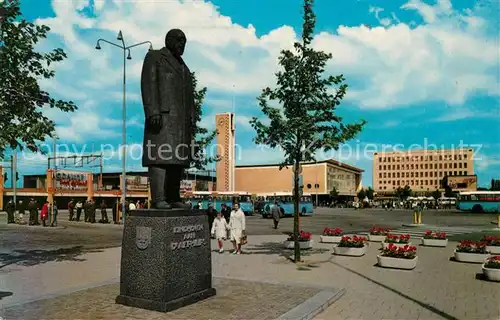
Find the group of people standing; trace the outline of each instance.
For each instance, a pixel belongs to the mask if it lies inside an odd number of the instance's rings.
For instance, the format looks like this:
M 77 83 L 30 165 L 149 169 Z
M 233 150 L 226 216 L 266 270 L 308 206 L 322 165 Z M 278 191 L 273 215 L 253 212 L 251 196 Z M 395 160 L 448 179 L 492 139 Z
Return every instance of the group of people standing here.
M 29 212 L 29 220 L 28 224 L 33 226 L 42 224 L 45 227 L 49 226 L 52 227 L 57 227 L 57 222 L 58 208 L 55 200 L 51 205 L 48 201 L 44 201 L 41 208 L 39 208 L 38 204 L 34 198 L 31 198 L 27 206 L 25 206 L 22 200 L 20 200 L 17 207 L 18 211 L 17 217 L 15 213 L 16 207 L 13 200 L 10 200 L 7 204 L 5 209 L 7 213 L 8 219 L 9 224 L 15 223 L 20 224 L 26 224 L 24 217 L 26 210 Z M 38 211 L 40 209 L 40 213 L 40 215 Z
M 237 255 L 241 254 L 241 249 L 242 245 L 246 244 L 246 218 L 238 203 L 233 203 L 232 211 L 227 205 L 223 204 L 220 213 L 210 204 L 207 211 L 212 237 L 217 238 L 219 253 L 224 253 L 224 242 L 227 238 L 232 242 L 234 251 L 231 253 Z
M 75 202 L 73 198 L 68 204 L 69 217 L 69 221 L 75 221 L 79 222 L 81 218 L 82 210 L 84 214 L 84 221 L 90 223 L 96 223 L 96 212 L 99 208 L 101 212 L 101 219 L 97 222 L 102 223 L 109 223 L 107 212 L 107 206 L 105 200 L 102 200 L 99 206 L 96 201 L 91 199 L 86 200 L 85 202 L 79 201 Z M 76 216 L 74 215 L 76 210 Z

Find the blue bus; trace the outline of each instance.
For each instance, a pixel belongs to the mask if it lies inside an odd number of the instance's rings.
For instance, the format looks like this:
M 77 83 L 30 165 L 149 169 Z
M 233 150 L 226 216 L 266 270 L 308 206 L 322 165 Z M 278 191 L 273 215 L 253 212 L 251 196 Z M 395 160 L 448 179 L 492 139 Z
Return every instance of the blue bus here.
M 500 213 L 500 191 L 473 191 L 471 192 L 461 192 L 458 197 L 456 204 L 456 209 L 464 211 L 468 211 L 476 213 L 481 213 L 485 212 L 492 213 Z
M 294 215 L 294 207 L 293 198 L 291 193 L 274 193 L 271 195 L 264 195 L 264 209 L 262 212 L 263 217 L 267 218 L 271 217 L 271 208 L 274 204 L 276 200 L 281 208 L 281 217 L 289 217 Z M 304 195 L 300 198 L 299 207 L 299 212 L 301 216 L 310 216 L 314 213 L 311 195 Z
M 190 201 L 193 207 L 197 206 L 201 206 L 200 209 L 206 210 L 210 204 L 214 205 L 215 209 L 220 212 L 222 208 L 222 204 L 226 204 L 227 206 L 232 207 L 233 202 L 236 201 L 240 204 L 240 207 L 245 214 L 246 215 L 254 215 L 254 204 L 251 195 L 247 192 L 236 192 L 196 191 L 194 192 L 186 192 L 184 195 L 184 199 Z

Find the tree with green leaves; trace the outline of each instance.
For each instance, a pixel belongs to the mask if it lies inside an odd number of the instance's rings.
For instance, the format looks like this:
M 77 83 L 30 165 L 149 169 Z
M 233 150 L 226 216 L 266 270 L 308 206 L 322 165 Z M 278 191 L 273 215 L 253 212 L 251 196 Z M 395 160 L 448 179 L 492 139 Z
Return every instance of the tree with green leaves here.
M 300 248 L 298 240 L 299 231 L 299 181 L 300 163 L 304 161 L 315 161 L 315 152 L 322 149 L 326 151 L 338 149 L 339 145 L 355 137 L 361 130 L 366 121 L 350 124 L 344 124 L 342 118 L 335 114 L 335 110 L 345 96 L 347 89 L 343 75 L 333 76 L 324 75 L 327 62 L 332 58 L 331 54 L 315 50 L 311 45 L 316 21 L 316 17 L 313 11 L 313 0 L 304 0 L 304 10 L 301 41 L 295 41 L 293 50 L 282 50 L 279 59 L 279 65 L 283 68 L 276 75 L 276 87 L 272 89 L 268 87 L 264 89 L 258 99 L 259 104 L 264 115 L 271 121 L 267 124 L 255 117 L 249 122 L 256 131 L 255 143 L 273 148 L 280 147 L 286 156 L 280 165 L 280 169 L 293 165 L 294 233 L 295 244 L 294 257 L 295 262 L 300 262 Z M 269 101 L 276 101 L 282 107 L 271 107 Z
M 441 193 L 440 191 L 436 189 L 437 190 L 433 191 L 431 196 L 436 200 L 437 200 L 441 197 Z
M 218 161 L 218 155 L 211 156 L 207 155 L 206 150 L 207 146 L 212 142 L 216 134 L 216 130 L 210 132 L 205 128 L 199 125 L 201 121 L 202 115 L 202 111 L 203 103 L 207 90 L 206 86 L 200 89 L 197 88 L 198 82 L 195 74 L 193 71 L 192 75 L 193 83 L 192 81 L 194 95 L 195 107 L 195 120 L 192 124 L 196 126 L 192 129 L 195 133 L 195 145 L 197 149 L 195 152 L 191 165 L 191 167 L 198 169 L 204 169 L 208 163 Z
M 368 197 L 368 199 L 373 200 L 374 198 L 375 191 L 374 190 L 372 187 L 368 187 L 366 190 L 366 197 Z
M 366 196 L 366 191 L 365 189 L 361 189 L 357 194 L 357 196 L 359 200 L 360 201 L 364 201 L 364 200 Z
M 395 195 L 401 200 L 405 200 L 409 197 L 411 196 L 412 192 L 411 188 L 407 185 L 403 187 L 398 187 L 395 191 Z
M 441 181 L 442 186 L 444 190 L 444 197 L 450 197 L 448 198 L 455 197 L 455 195 L 450 185 L 449 184 L 448 180 L 448 176 L 444 176 L 442 180 Z
M 39 85 L 40 80 L 54 78 L 55 72 L 50 65 L 62 61 L 67 57 L 64 51 L 59 48 L 43 53 L 35 51 L 35 46 L 46 37 L 50 30 L 49 26 L 35 24 L 27 21 L 22 17 L 19 0 L 6 0 L 0 3 L 0 10 L 3 16 L 0 21 L 0 158 L 4 153 L 6 148 L 19 149 L 27 148 L 32 151 L 40 151 L 40 143 L 53 136 L 55 131 L 55 123 L 43 114 L 43 108 L 49 107 L 59 109 L 65 112 L 72 112 L 78 108 L 72 101 L 55 100 L 48 92 L 42 90 Z
M 330 196 L 333 200 L 337 200 L 337 198 L 339 195 L 339 193 L 337 189 L 335 188 L 337 187 L 333 187 L 331 191 L 330 192 Z

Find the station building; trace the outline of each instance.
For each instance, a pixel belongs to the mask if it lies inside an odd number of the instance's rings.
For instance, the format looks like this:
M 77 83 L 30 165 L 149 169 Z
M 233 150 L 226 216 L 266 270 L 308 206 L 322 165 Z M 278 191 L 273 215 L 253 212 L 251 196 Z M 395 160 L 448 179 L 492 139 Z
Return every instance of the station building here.
M 303 180 L 303 193 L 318 196 L 318 201 L 329 199 L 331 191 L 335 188 L 338 192 L 339 197 L 351 200 L 356 196 L 358 191 L 362 188 L 362 169 L 332 159 L 314 162 L 305 162 L 301 164 Z M 293 189 L 293 167 L 279 169 L 279 164 L 267 164 L 265 165 L 246 165 L 236 166 L 235 170 L 236 174 L 235 185 L 237 190 L 244 190 L 254 194 L 292 193 Z

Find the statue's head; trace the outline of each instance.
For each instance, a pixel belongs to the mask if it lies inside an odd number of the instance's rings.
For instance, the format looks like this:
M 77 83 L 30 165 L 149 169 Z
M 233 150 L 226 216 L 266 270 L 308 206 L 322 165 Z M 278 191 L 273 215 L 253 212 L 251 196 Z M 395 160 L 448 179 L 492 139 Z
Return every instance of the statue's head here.
M 186 37 L 183 31 L 179 29 L 171 29 L 167 34 L 165 38 L 165 45 L 168 50 L 175 56 L 179 58 L 183 55 L 186 43 Z

